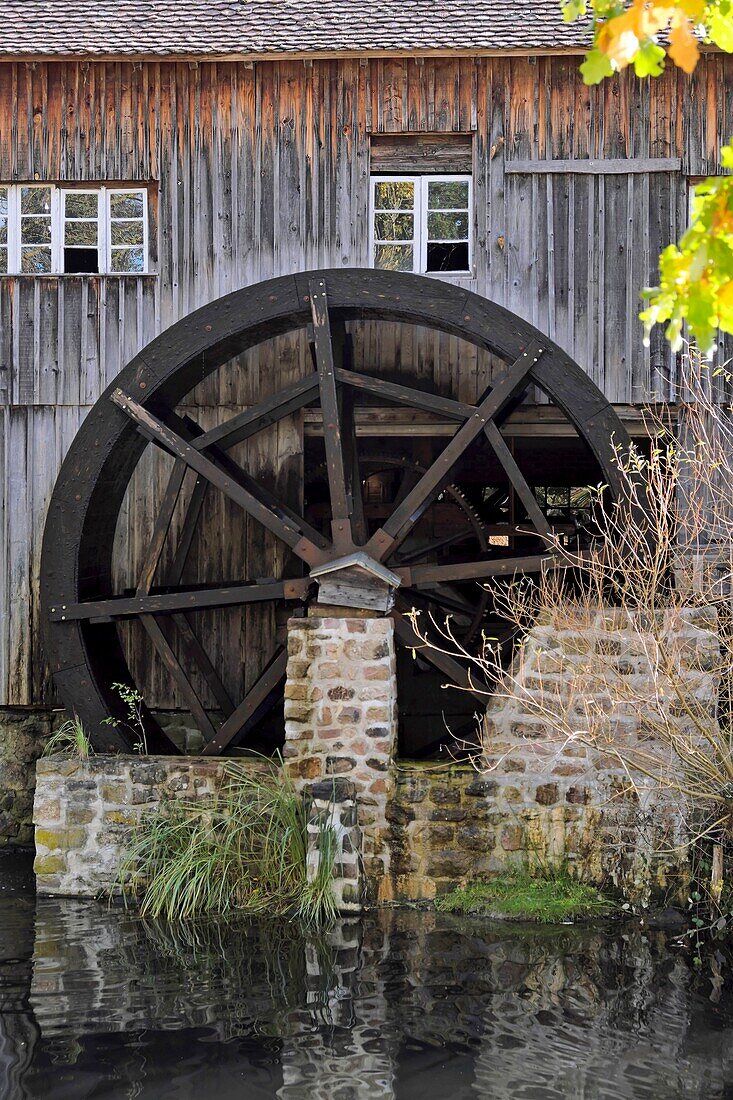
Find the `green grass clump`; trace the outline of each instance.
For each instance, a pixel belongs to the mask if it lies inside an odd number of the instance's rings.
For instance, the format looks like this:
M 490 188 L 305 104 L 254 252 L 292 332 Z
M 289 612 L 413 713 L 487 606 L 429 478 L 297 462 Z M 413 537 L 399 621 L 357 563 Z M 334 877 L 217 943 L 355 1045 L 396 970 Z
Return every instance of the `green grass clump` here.
M 76 716 L 68 720 L 50 737 L 43 750 L 43 756 L 64 755 L 73 757 L 82 760 L 87 760 L 93 754 L 93 750 L 80 719 Z
M 442 912 L 485 915 L 498 918 L 551 923 L 606 916 L 613 911 L 615 905 L 594 887 L 573 877 L 565 870 L 545 869 L 535 872 L 523 868 L 501 874 L 490 880 L 475 882 L 451 892 L 436 900 L 436 908 Z
M 120 868 L 118 884 L 125 895 L 138 897 L 143 917 L 178 919 L 237 911 L 257 915 L 293 915 L 308 923 L 326 923 L 336 915 L 332 884 L 336 840 L 326 821 L 321 827 L 319 864 L 315 878 L 308 882 L 306 863 L 308 842 L 307 810 L 302 797 L 278 770 L 254 775 L 235 765 L 229 765 L 221 790 L 214 796 L 194 802 L 171 801 L 154 814 L 143 820 Z

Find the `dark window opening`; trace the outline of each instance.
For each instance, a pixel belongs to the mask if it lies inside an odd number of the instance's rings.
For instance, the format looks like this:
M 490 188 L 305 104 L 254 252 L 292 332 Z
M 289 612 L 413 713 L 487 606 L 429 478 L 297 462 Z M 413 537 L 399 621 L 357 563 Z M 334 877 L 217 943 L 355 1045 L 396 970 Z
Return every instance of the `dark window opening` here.
M 64 248 L 64 273 L 99 273 L 99 252 L 97 248 L 70 248 Z
M 426 271 L 431 272 L 452 272 L 469 270 L 469 249 L 468 242 L 446 243 L 427 243 L 427 254 Z

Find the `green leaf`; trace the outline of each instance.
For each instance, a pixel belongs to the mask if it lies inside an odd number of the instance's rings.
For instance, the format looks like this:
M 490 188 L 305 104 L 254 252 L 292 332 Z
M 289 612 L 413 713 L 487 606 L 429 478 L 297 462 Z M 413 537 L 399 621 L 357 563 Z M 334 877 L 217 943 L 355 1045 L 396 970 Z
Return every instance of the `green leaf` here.
M 586 0 L 565 0 L 562 4 L 562 12 L 564 22 L 569 23 L 573 22 L 586 15 L 587 9 Z
M 585 61 L 579 66 L 585 85 L 594 85 L 599 83 L 605 78 L 612 75 L 614 71 L 610 59 L 598 49 L 594 48 L 586 54 Z
M 733 53 L 733 22 L 729 15 L 724 15 L 718 10 L 714 10 L 706 20 L 710 37 L 715 44 L 722 50 L 729 53 Z
M 664 68 L 665 50 L 648 39 L 640 48 L 634 59 L 634 66 L 636 75 L 641 78 L 648 77 L 655 77 L 660 76 Z

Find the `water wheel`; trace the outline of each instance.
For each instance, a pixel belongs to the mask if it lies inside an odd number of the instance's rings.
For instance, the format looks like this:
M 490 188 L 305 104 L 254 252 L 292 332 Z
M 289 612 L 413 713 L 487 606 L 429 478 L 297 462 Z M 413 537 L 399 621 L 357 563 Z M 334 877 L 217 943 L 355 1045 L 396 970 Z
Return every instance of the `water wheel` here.
M 500 428 L 533 385 L 562 411 L 612 491 L 618 483 L 613 451 L 627 436 L 609 403 L 569 356 L 527 323 L 494 304 L 453 285 L 410 275 L 351 269 L 288 276 L 236 292 L 193 313 L 154 340 L 120 374 L 88 414 L 61 469 L 49 508 L 42 555 L 42 605 L 50 664 L 64 705 L 82 719 L 99 751 L 129 750 L 133 737 L 125 727 L 104 724 L 108 715 L 122 715 L 115 684 L 135 685 L 125 632 L 134 623 L 137 645 L 156 657 L 205 740 L 203 753 L 220 753 L 244 743 L 281 698 L 286 665 L 285 620 L 318 596 L 311 571 L 357 552 L 399 577 L 395 621 L 397 640 L 410 649 L 416 640 L 401 612 L 411 605 L 454 615 L 465 640 L 475 638 L 490 611 L 490 579 L 541 569 L 551 522 Z M 348 324 L 385 321 L 439 330 L 488 350 L 506 366 L 475 404 L 388 379 L 390 364 L 367 373 L 353 361 Z M 180 409 L 182 401 L 202 380 L 254 346 L 295 330 L 307 330 L 313 361 L 301 377 L 208 428 Z M 210 569 L 191 579 L 186 571 L 211 493 L 220 495 L 279 548 L 267 558 L 266 568 L 277 562 L 277 573 L 259 576 L 251 560 L 234 566 L 242 575 L 212 578 Z M 301 412 L 320 425 L 314 460 L 303 472 L 296 503 L 257 479 L 240 456 L 242 444 Z M 205 620 L 213 610 L 268 608 L 270 653 L 236 698 L 206 643 Z M 115 539 L 123 509 L 136 504 L 129 486 L 148 447 L 166 455 L 167 479 L 132 583 L 119 590 L 115 577 Z M 455 428 L 434 441 L 424 462 L 400 453 L 400 440 L 388 455 L 357 431 L 364 403 L 417 410 Z M 475 472 L 492 462 L 521 508 L 521 522 L 496 513 L 496 502 L 508 489 L 487 491 Z M 176 751 L 152 713 L 146 713 L 148 751 Z M 440 674 L 466 684 L 466 671 L 455 660 L 433 653 Z

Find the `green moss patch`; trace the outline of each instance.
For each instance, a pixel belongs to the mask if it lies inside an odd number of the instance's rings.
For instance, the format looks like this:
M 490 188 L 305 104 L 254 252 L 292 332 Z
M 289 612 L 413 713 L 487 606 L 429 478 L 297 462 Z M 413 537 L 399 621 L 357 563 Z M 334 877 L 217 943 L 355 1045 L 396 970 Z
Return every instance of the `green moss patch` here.
M 436 908 L 442 912 L 482 915 L 501 919 L 520 920 L 551 923 L 608 916 L 616 907 L 594 887 L 578 880 L 563 872 L 536 872 L 518 870 L 500 875 L 490 880 L 471 883 L 437 899 Z

